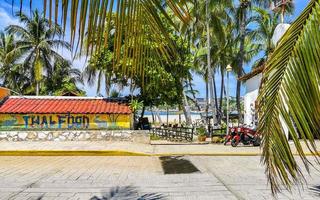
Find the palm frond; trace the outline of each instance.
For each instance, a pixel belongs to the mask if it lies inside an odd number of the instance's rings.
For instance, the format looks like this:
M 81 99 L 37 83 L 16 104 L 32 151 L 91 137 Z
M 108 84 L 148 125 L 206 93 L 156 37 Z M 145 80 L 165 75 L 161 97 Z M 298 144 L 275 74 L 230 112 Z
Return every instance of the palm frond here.
M 309 170 L 310 164 L 299 140 L 299 134 L 303 142 L 314 155 L 318 155 L 315 143 L 315 137 L 319 137 L 320 119 L 320 79 L 320 72 L 319 68 L 320 64 L 320 28 L 319 24 L 320 18 L 320 9 L 319 0 L 311 0 L 308 6 L 291 26 L 282 39 L 267 63 L 266 69 L 264 73 L 264 82 L 258 99 L 260 108 L 260 123 L 258 129 L 263 138 L 262 146 L 263 150 L 263 157 L 262 159 L 266 166 L 266 173 L 274 193 L 280 191 L 280 186 L 284 185 L 286 189 L 291 189 L 292 183 L 301 183 L 303 176 L 302 172 L 293 154 L 285 134 L 285 129 L 289 129 L 289 134 L 293 140 L 296 149 L 307 170 Z
M 164 25 L 165 21 L 174 26 L 171 18 L 166 14 L 166 10 L 170 9 L 184 24 L 188 24 L 190 20 L 189 9 L 187 5 L 187 1 L 165 0 L 161 1 L 155 0 L 101 0 L 97 1 L 83 0 L 62 0 L 60 4 L 57 0 L 54 6 L 52 0 L 49 1 L 49 5 L 47 5 L 47 0 L 45 0 L 43 9 L 45 14 L 49 10 L 49 24 L 52 25 L 52 21 L 57 22 L 61 18 L 63 30 L 66 30 L 67 18 L 70 18 L 71 47 L 76 50 L 80 42 L 79 53 L 84 49 L 87 55 L 91 55 L 102 48 L 107 48 L 109 44 L 109 34 L 112 27 L 110 26 L 112 19 L 115 23 L 113 44 L 114 52 L 114 68 L 122 67 L 125 71 L 127 69 L 125 61 L 131 60 L 133 66 L 130 74 L 141 74 L 146 62 L 146 57 L 155 54 L 159 54 L 159 58 L 170 60 L 175 60 L 177 57 L 175 46 L 171 40 Z M 151 54 L 147 54 L 146 43 L 149 39 L 149 42 L 161 41 L 157 50 Z M 71 7 L 71 12 L 66 11 Z M 29 20 L 26 17 L 22 19 Z M 57 11 L 61 8 L 61 12 Z M 158 57 L 153 58 L 158 60 Z

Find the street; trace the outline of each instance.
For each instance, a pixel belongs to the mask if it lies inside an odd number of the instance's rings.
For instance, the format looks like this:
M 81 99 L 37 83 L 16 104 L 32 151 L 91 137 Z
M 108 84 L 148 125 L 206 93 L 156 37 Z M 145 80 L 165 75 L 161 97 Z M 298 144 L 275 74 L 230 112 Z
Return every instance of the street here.
M 101 199 L 202 199 L 253 199 L 273 199 L 264 172 L 264 167 L 260 165 L 260 157 L 256 156 L 246 157 L 238 157 L 234 156 L 228 157 L 199 156 L 173 157 L 164 157 L 160 158 L 155 156 L 135 157 L 96 157 L 92 156 L 88 157 L 9 157 L 1 156 L 0 161 L 0 199 Z M 294 190 L 292 194 L 285 192 L 278 195 L 278 199 L 320 199 L 320 174 L 313 169 L 311 176 L 306 175 L 309 185 L 304 187 L 304 190 Z M 175 164 L 182 167 L 177 168 Z

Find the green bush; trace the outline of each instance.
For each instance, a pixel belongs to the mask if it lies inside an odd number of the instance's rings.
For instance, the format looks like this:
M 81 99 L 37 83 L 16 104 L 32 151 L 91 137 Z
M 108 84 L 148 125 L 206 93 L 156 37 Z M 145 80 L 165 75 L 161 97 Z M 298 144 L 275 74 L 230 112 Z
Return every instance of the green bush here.
M 158 135 L 154 134 L 151 134 L 150 136 L 150 140 L 160 140 L 161 139 Z
M 201 136 L 206 136 L 206 132 L 207 132 L 205 127 L 200 127 L 196 129 L 198 135 Z
M 213 137 L 212 138 L 212 143 L 223 143 L 225 139 L 217 136 Z

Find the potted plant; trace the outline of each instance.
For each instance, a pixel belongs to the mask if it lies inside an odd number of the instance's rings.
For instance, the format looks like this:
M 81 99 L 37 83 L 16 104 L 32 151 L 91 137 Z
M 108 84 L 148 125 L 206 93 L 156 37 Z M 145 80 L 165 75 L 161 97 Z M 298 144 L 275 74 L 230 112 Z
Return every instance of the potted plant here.
M 135 99 L 131 99 L 130 103 L 129 104 L 130 107 L 133 113 L 133 128 L 136 129 L 140 128 L 142 127 L 138 127 L 138 120 L 136 118 L 137 114 L 137 111 L 142 109 L 144 105 L 143 106 L 143 101 L 139 101 Z
M 198 141 L 201 142 L 207 141 L 206 140 L 206 131 L 205 127 L 200 127 L 198 128 L 197 129 L 198 137 Z

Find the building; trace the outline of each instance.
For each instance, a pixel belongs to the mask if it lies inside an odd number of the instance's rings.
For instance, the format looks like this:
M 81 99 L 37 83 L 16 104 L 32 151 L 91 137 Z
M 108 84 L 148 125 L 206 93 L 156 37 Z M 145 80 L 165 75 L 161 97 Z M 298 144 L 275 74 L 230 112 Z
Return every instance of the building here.
M 265 65 L 264 64 L 254 69 L 249 73 L 238 79 L 241 81 L 243 81 L 245 86 L 246 90 L 244 97 L 244 124 L 249 125 L 255 126 L 257 121 L 256 104 L 257 106 L 256 101 L 259 94 L 259 90 L 262 77 L 262 73 L 264 69 Z
M 20 129 L 33 129 L 37 128 L 44 129 L 130 129 L 132 120 L 132 113 L 128 104 L 126 103 L 114 100 L 102 98 L 80 97 L 47 96 L 46 96 L 8 96 L 3 98 L 0 105 L 0 128 L 9 129 L 17 128 Z
M 254 68 L 251 72 L 239 78 L 239 80 L 243 81 L 245 86 L 246 90 L 244 97 L 244 124 L 256 126 L 258 121 L 257 116 L 257 107 L 256 101 L 258 96 L 264 69 L 266 68 L 265 63 L 258 67 Z M 276 47 L 285 33 L 290 27 L 289 24 L 280 23 L 276 28 L 273 35 L 272 40 L 273 43 Z M 288 137 L 288 128 L 284 121 L 280 120 L 281 121 L 281 125 L 287 137 Z

